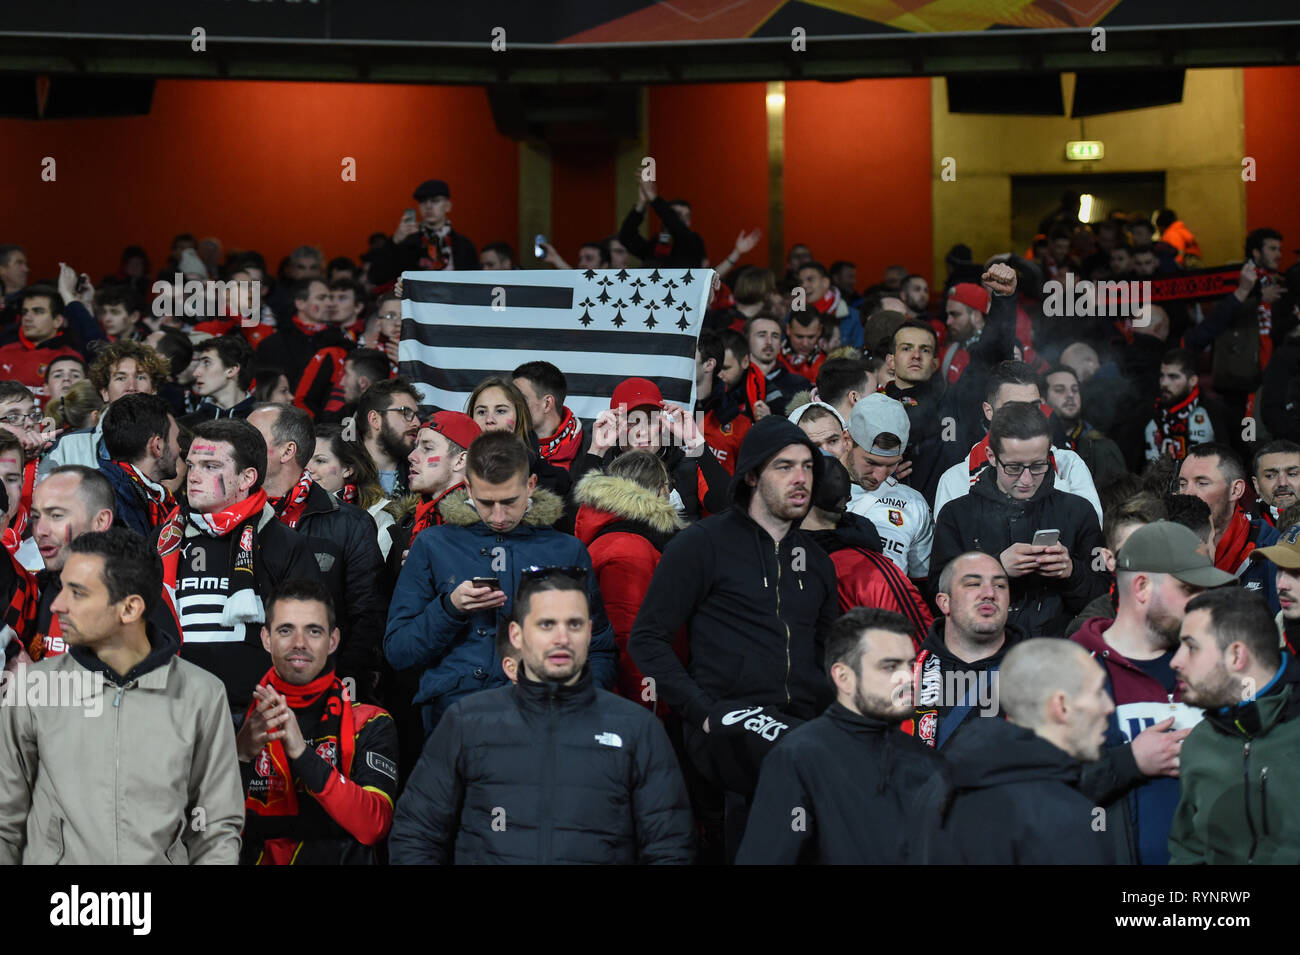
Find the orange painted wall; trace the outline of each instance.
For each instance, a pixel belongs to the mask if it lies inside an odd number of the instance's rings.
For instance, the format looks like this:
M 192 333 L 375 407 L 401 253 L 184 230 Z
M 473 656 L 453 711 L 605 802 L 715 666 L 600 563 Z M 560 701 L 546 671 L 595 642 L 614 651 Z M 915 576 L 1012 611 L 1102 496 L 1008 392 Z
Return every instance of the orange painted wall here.
M 272 267 L 297 244 L 320 244 L 326 256 L 361 254 L 370 231 L 393 231 L 417 184 L 427 178 L 444 178 L 451 185 L 454 225 L 478 244 L 517 234 L 517 146 L 496 132 L 485 92 L 478 88 L 348 84 L 159 80 L 150 116 L 96 120 L 28 121 L 0 119 L 0 241 L 25 244 L 35 277 L 55 274 L 60 258 L 97 278 L 115 269 L 123 245 L 144 244 L 156 269 L 163 263 L 172 234 L 183 231 L 220 237 L 226 247 L 258 248 Z M 41 159 L 49 155 L 57 160 L 57 181 L 40 181 Z M 343 157 L 357 160 L 357 182 L 341 181 Z
M 693 228 L 703 236 L 709 261 L 716 264 L 730 252 L 739 231 L 756 227 L 764 230 L 764 240 L 744 261 L 766 265 L 767 205 L 767 173 L 765 83 L 651 87 L 649 97 L 649 155 L 655 159 L 658 184 L 664 199 L 684 198 L 692 203 Z
M 928 276 L 932 263 L 930 161 L 930 83 L 929 79 L 870 79 L 842 83 L 802 82 L 786 83 L 785 247 L 804 241 L 828 269 L 836 258 L 856 262 L 859 289 L 882 280 L 885 267 L 897 263 Z
M 1269 67 L 1243 69 L 1245 136 L 1246 155 L 1256 159 L 1256 181 L 1246 182 L 1247 228 L 1272 227 L 1283 233 L 1283 268 L 1295 261 L 1294 249 L 1300 247 L 1300 194 L 1297 190 L 1297 182 L 1300 178 L 1300 127 L 1293 121 L 1300 109 L 1300 68 Z

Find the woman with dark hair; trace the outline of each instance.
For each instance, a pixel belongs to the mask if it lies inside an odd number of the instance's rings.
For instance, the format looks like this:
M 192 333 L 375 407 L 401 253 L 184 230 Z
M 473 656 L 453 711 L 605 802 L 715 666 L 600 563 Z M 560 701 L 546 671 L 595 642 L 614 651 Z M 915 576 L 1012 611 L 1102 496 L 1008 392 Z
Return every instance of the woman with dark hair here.
M 392 543 L 391 530 L 394 523 L 394 516 L 389 509 L 391 502 L 384 494 L 373 462 L 356 443 L 343 438 L 343 426 L 336 424 L 320 424 L 315 427 L 316 445 L 306 469 L 313 480 L 328 492 L 336 495 L 339 499 L 363 508 L 372 516 L 378 529 L 378 541 L 383 557 L 387 558 Z
M 283 404 L 292 404 L 294 399 L 293 391 L 287 376 L 280 368 L 274 366 L 260 365 L 254 369 L 254 385 L 252 393 L 256 401 Z

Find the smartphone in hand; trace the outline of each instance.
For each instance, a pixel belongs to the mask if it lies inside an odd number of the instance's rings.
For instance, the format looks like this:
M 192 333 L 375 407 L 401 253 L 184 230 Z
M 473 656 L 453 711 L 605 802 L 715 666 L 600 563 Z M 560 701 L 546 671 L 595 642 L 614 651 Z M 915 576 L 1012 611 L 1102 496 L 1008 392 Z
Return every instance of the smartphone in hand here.
M 1059 541 L 1059 537 L 1060 533 L 1058 529 L 1041 529 L 1036 532 L 1032 541 L 1032 546 L 1037 547 L 1048 547 L 1055 546 Z
M 501 590 L 500 580 L 496 577 L 475 577 L 471 578 L 472 585 L 478 588 L 489 587 L 495 590 Z

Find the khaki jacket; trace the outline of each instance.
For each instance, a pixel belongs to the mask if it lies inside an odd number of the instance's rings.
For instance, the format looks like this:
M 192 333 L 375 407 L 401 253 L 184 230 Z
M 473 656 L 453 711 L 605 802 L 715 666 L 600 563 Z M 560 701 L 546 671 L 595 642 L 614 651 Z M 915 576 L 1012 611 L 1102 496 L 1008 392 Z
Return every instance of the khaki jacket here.
M 222 682 L 175 654 L 176 646 L 150 632 L 155 652 L 117 685 L 96 658 L 80 648 L 8 673 L 0 714 L 0 862 L 11 864 L 237 864 L 245 805 L 230 713 Z

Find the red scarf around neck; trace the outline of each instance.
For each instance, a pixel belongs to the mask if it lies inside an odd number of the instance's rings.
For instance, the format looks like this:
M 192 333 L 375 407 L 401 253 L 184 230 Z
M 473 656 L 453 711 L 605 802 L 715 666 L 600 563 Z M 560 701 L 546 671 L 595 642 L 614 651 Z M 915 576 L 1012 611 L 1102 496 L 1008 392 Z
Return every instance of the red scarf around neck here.
M 814 302 L 812 304 L 813 309 L 818 313 L 823 315 L 828 314 L 834 314 L 840 300 L 840 293 L 837 287 L 832 284 L 824 295 Z
M 277 518 L 284 524 L 292 529 L 296 529 L 302 517 L 313 483 L 309 473 L 304 470 L 295 486 L 285 495 L 273 498 L 268 496 L 266 501 L 271 504 L 276 513 Z
M 351 483 L 345 483 L 336 495 L 343 501 L 354 505 L 359 503 L 359 496 L 358 485 Z
M 231 597 L 238 590 L 251 588 L 254 580 L 253 547 L 257 532 L 257 519 L 267 502 L 265 491 L 261 488 L 251 496 L 221 511 L 205 514 L 189 512 L 189 522 L 211 537 L 219 538 L 228 536 L 242 524 L 248 523 L 250 533 L 241 535 L 236 544 L 237 550 L 231 571 Z M 179 506 L 169 517 L 161 529 L 157 544 L 164 568 L 164 582 L 174 590 L 177 586 L 180 555 L 184 539 L 185 523 Z
M 328 324 L 312 321 L 302 317 L 300 313 L 295 313 L 292 318 L 293 324 L 302 332 L 309 337 L 324 331 L 330 327 Z
M 355 751 L 356 730 L 352 704 L 346 686 L 331 669 L 306 685 L 296 686 L 281 679 L 272 667 L 259 683 L 269 686 L 282 695 L 299 720 L 303 737 L 323 759 L 335 766 L 345 777 L 349 776 Z M 293 775 L 289 757 L 282 740 L 270 741 L 255 758 L 246 801 L 246 812 L 262 816 L 296 816 L 298 812 L 297 782 Z M 266 841 L 262 857 L 263 864 L 288 864 L 300 845 L 296 840 L 281 838 Z M 256 698 L 247 713 L 250 717 L 257 704 Z
M 1216 547 L 1214 563 L 1217 568 L 1227 573 L 1237 576 L 1249 560 L 1250 554 L 1255 549 L 1255 543 L 1249 539 L 1252 528 L 1250 520 L 1241 508 L 1237 507 Z
M 559 466 L 567 468 L 577 454 L 582 438 L 581 423 L 566 405 L 563 410 L 564 415 L 560 425 L 552 436 L 538 445 L 542 459 Z
M 441 525 L 444 521 L 438 510 L 438 506 L 450 493 L 466 486 L 463 481 L 449 487 L 434 498 L 426 500 L 417 507 L 412 528 L 410 542 L 412 543 L 421 531 L 431 526 Z

